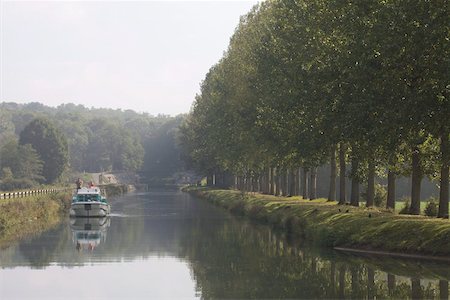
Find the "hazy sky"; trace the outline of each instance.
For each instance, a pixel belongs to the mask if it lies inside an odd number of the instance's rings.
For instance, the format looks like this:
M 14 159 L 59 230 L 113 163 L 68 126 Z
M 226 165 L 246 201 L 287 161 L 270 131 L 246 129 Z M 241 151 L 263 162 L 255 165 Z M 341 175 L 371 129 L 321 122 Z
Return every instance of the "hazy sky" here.
M 104 1 L 100 2 L 86 1 L 73 2 L 9 1 L 0 0 L 1 12 L 1 72 L 0 101 L 28 102 L 37 101 L 52 106 L 70 102 L 87 106 L 131 109 L 141 112 L 175 114 L 189 111 L 200 84 L 209 68 L 221 58 L 239 21 L 239 17 L 249 11 L 256 1 L 138 1 Z

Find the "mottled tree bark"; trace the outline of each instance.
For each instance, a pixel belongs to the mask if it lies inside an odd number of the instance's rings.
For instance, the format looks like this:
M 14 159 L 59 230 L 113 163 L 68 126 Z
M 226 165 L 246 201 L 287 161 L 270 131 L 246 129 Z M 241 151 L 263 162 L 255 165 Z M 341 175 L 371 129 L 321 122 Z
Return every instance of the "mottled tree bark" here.
M 449 162 L 450 158 L 449 150 L 450 146 L 449 144 L 448 133 L 444 131 L 444 132 L 441 136 L 441 156 L 442 163 L 440 173 L 440 187 L 439 204 L 438 217 L 443 218 L 449 218 Z
M 422 171 L 420 159 L 420 151 L 418 146 L 414 146 L 412 154 L 412 174 L 411 201 L 410 214 L 416 215 L 420 215 L 420 199 L 422 175 Z
M 335 201 L 336 199 L 336 171 L 337 173 L 336 166 L 336 147 L 334 144 L 331 148 L 330 159 L 330 181 L 328 199 L 330 201 Z
M 245 191 L 245 183 L 244 176 L 239 176 L 239 190 L 244 191 Z
M 351 165 L 352 169 L 351 191 L 351 195 L 350 204 L 353 206 L 359 206 L 359 181 L 357 177 L 357 171 L 359 166 L 359 162 L 357 158 L 353 157 Z
M 207 182 L 207 186 L 213 186 L 213 174 L 208 174 L 206 178 Z
M 340 171 L 339 178 L 339 204 L 343 205 L 344 204 L 346 203 L 346 184 L 345 180 L 346 178 L 346 164 L 345 160 L 346 148 L 345 146 L 342 142 L 339 147 L 339 157 Z
M 268 169 L 265 171 L 264 184 L 265 182 L 264 187 L 264 193 L 266 194 L 270 194 L 270 174 L 271 170 L 270 168 L 266 168 Z
M 289 187 L 288 192 L 288 196 L 294 196 L 295 194 L 295 173 L 294 173 L 292 168 L 289 169 L 288 180 Z
M 281 196 L 287 196 L 287 169 L 281 169 L 280 171 L 281 179 L 280 177 L 281 181 L 280 183 L 281 185 Z
M 275 173 L 275 177 L 274 175 L 275 181 L 274 179 L 275 183 L 275 195 L 278 196 L 280 195 L 280 178 L 281 170 L 278 168 L 276 168 Z
M 387 195 L 387 199 L 386 208 L 390 209 L 395 210 L 395 201 L 396 181 L 396 175 L 390 168 L 388 171 L 388 180 Z
M 303 168 L 302 185 L 302 195 L 303 199 L 308 199 L 308 170 L 307 168 Z
M 274 172 L 274 168 L 269 168 L 269 193 L 270 195 L 274 195 L 275 191 L 275 187 Z
M 311 167 L 310 178 L 310 200 L 313 200 L 317 198 L 317 167 L 313 167 L 312 169 Z
M 372 157 L 369 159 L 368 170 L 368 178 L 367 185 L 368 183 L 367 192 L 366 207 L 371 207 L 374 205 L 375 187 L 375 163 Z

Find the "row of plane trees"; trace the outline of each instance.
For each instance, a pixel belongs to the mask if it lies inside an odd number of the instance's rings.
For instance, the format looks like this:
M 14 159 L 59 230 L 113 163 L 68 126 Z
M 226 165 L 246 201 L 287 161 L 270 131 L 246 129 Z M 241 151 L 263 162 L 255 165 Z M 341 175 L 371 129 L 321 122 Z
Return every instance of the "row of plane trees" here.
M 280 194 L 286 175 L 302 166 L 303 180 L 310 177 L 310 189 L 314 190 L 316 168 L 327 163 L 331 166 L 329 199 L 335 201 L 337 172 L 340 179 L 339 203 L 346 203 L 345 178 L 352 179 L 350 204 L 359 206 L 360 184 L 367 185 L 366 206 L 373 206 L 376 178 L 387 177 L 387 207 L 394 208 L 396 177 L 411 176 L 411 214 L 420 214 L 420 196 L 422 179 L 428 177 L 436 182 L 440 189 L 438 217 L 448 217 L 450 104 L 448 75 L 449 65 L 449 41 L 448 18 L 450 7 L 443 1 L 414 2 L 406 1 L 301 1 L 266 1 L 255 6 L 240 22 L 223 57 L 208 72 L 188 118 L 180 129 L 180 140 L 186 160 L 202 174 L 209 175 L 225 172 L 238 176 L 237 186 L 242 189 L 246 182 L 259 182 L 260 190 L 269 193 Z

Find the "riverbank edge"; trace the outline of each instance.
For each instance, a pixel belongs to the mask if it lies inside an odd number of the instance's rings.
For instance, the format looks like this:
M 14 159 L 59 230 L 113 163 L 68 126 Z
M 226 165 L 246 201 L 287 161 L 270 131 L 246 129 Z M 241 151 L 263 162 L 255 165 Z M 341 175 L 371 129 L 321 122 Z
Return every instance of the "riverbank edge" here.
M 42 194 L 34 196 L 28 196 L 20 198 L 0 199 L 0 249 L 5 248 L 15 242 L 27 237 L 34 236 L 40 233 L 48 230 L 60 223 L 62 219 L 68 215 L 72 199 L 72 194 L 74 190 L 66 187 L 65 190 L 52 194 Z M 120 183 L 100 185 L 105 191 L 108 197 L 115 197 L 133 191 L 134 186 Z
M 21 198 L 6 199 L 2 199 L 0 203 L 0 249 L 5 248 L 17 241 L 30 236 L 33 236 L 50 229 L 60 223 L 61 219 L 68 213 L 71 201 L 71 191 L 64 191 L 52 194 L 46 194 Z
M 400 215 L 372 208 L 353 207 L 345 205 L 339 205 L 335 202 L 327 202 L 326 199 L 304 200 L 299 197 L 281 197 L 251 193 L 244 193 L 234 190 L 224 190 L 201 187 L 183 187 L 183 191 L 204 199 L 233 213 L 251 218 L 307 240 L 311 241 L 320 246 L 335 248 L 337 247 L 370 251 L 378 251 L 413 254 L 424 256 L 450 258 L 450 221 L 419 216 Z

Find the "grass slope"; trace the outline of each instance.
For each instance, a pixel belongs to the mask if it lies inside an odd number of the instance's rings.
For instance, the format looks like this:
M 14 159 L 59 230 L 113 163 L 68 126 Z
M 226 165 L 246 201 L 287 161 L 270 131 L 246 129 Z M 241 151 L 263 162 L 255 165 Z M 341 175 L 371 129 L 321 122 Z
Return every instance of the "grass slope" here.
M 4 199 L 0 200 L 0 248 L 8 246 L 11 243 L 24 237 L 38 233 L 48 229 L 55 225 L 60 221 L 60 217 L 69 209 L 71 198 L 70 193 L 61 193 L 41 195 L 32 197 L 9 199 Z
M 384 211 L 374 208 L 366 208 L 347 206 L 340 206 L 335 202 L 327 202 L 325 198 L 311 201 L 295 197 L 288 198 L 257 194 L 244 194 L 238 191 L 210 189 L 199 187 L 187 187 L 185 191 L 206 199 L 213 203 L 236 213 L 273 225 L 286 231 L 295 234 L 324 246 L 333 247 L 347 247 L 409 253 L 446 256 L 450 256 L 450 221 L 420 216 L 398 215 L 388 211 Z

